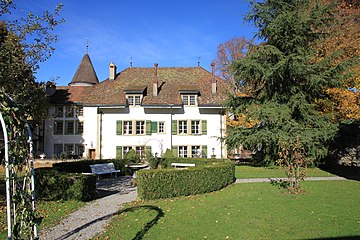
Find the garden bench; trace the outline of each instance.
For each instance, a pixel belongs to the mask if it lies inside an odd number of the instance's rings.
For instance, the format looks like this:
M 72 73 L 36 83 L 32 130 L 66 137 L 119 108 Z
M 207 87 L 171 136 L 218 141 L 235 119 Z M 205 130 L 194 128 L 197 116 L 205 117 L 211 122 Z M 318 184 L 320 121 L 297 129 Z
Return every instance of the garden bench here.
M 92 173 L 97 175 L 99 180 L 99 176 L 102 174 L 111 174 L 115 173 L 115 177 L 117 177 L 117 173 L 121 171 L 120 170 L 116 170 L 114 164 L 112 163 L 104 163 L 102 164 L 96 164 L 90 165 L 91 171 Z
M 195 164 L 189 163 L 171 163 L 171 166 L 175 168 L 180 168 L 191 167 L 195 167 Z

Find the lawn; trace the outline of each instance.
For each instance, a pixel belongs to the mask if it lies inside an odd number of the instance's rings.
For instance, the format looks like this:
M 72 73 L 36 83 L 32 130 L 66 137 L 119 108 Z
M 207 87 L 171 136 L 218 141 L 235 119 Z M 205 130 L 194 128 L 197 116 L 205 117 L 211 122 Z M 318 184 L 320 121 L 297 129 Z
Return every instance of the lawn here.
M 270 167 L 268 168 L 264 167 L 260 167 L 248 166 L 242 165 L 244 166 L 236 166 L 235 173 L 236 178 L 281 178 L 286 177 L 285 171 L 280 167 Z M 307 171 L 307 177 L 321 177 L 336 176 L 319 168 L 308 168 Z
M 303 183 L 305 193 L 298 195 L 291 195 L 268 183 L 250 183 L 234 184 L 220 191 L 196 196 L 154 201 L 145 201 L 129 204 L 117 215 L 108 227 L 106 231 L 99 239 L 143 239 L 306 239 L 329 238 L 360 237 L 360 210 L 359 206 L 360 192 L 360 181 L 311 181 Z

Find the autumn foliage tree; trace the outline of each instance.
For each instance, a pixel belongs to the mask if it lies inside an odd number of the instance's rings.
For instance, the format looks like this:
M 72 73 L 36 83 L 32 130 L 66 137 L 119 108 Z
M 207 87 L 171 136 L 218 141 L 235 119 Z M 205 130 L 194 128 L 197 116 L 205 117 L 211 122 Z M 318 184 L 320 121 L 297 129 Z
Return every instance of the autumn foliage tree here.
M 329 33 L 325 39 L 317 43 L 316 47 L 322 53 L 319 57 L 320 60 L 332 54 L 337 53 L 339 56 L 338 61 L 355 58 L 360 59 L 360 2 L 357 0 L 341 0 L 333 12 L 335 19 L 333 24 L 326 29 Z M 321 101 L 326 111 L 335 111 L 340 119 L 360 120 L 360 64 L 356 63 L 350 71 L 350 74 L 341 87 L 333 87 L 326 90 L 326 94 L 330 95 L 330 102 L 325 103 Z M 330 0 L 324 0 L 325 4 L 331 2 Z

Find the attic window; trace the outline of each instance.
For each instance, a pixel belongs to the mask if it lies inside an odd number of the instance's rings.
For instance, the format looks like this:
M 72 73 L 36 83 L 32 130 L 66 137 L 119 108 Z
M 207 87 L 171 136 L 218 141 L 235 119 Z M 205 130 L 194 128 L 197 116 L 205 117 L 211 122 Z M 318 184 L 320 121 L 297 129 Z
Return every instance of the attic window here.
M 141 105 L 142 95 L 138 94 L 135 95 L 135 94 L 131 95 L 126 95 L 126 96 L 128 103 L 129 106 L 139 106 Z
M 188 106 L 196 106 L 197 104 L 197 95 L 193 94 L 189 94 L 185 95 L 181 95 L 182 99 L 182 101 L 183 105 Z

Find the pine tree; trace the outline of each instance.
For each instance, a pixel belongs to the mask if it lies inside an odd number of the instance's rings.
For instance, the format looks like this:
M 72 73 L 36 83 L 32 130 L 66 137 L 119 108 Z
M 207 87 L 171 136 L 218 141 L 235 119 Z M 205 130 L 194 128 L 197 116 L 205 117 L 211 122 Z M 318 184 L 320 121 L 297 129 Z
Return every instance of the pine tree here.
M 344 77 L 344 72 L 351 64 L 351 59 L 338 61 L 336 53 L 319 60 L 318 56 L 322 51 L 313 47 L 316 43 L 326 37 L 326 28 L 333 24 L 331 12 L 335 8 L 333 4 L 324 5 L 317 1 L 305 0 L 266 0 L 262 2 L 251 2 L 251 9 L 246 18 L 258 28 L 257 36 L 263 40 L 262 44 L 252 49 L 246 57 L 235 62 L 234 66 L 236 78 L 242 83 L 246 93 L 241 96 L 233 96 L 229 98 L 228 106 L 235 116 L 244 116 L 244 123 L 229 128 L 226 140 L 230 146 L 237 146 L 243 144 L 249 148 L 257 147 L 257 157 L 265 164 L 286 163 L 288 170 L 288 177 L 297 179 L 292 186 L 298 188 L 299 181 L 303 176 L 294 166 L 305 166 L 310 163 L 321 161 L 327 154 L 327 146 L 336 133 L 338 126 L 331 114 L 325 114 L 317 104 L 322 99 L 327 98 L 325 90 L 331 87 L 340 87 Z M 244 127 L 246 123 L 252 123 L 250 127 Z

